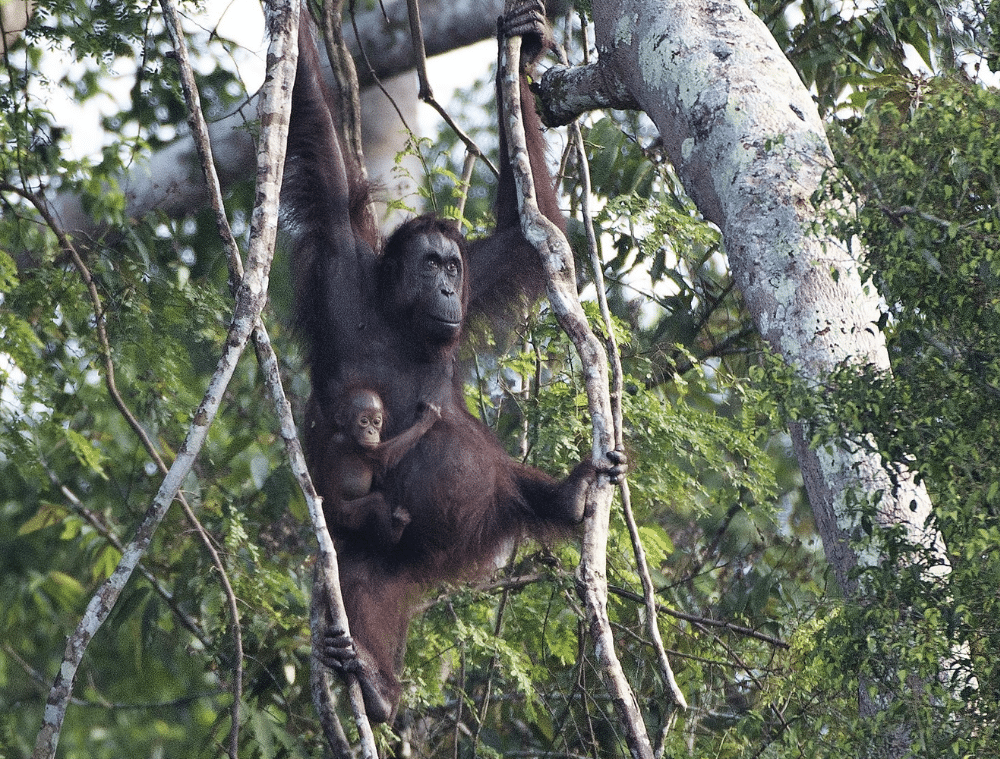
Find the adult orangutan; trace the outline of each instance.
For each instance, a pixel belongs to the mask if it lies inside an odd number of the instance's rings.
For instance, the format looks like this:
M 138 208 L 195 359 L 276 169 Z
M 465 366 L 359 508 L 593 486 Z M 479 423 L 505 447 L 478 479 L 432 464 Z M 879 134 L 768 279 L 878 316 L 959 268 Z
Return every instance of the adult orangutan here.
M 441 416 L 383 476 L 378 490 L 387 503 L 411 517 L 397 539 L 376 540 L 363 531 L 339 531 L 340 580 L 352 637 L 330 630 L 318 657 L 331 667 L 358 676 L 371 720 L 390 721 L 400 699 L 399 673 L 413 601 L 432 584 L 488 572 L 502 547 L 525 535 L 556 535 L 583 520 L 585 491 L 599 473 L 590 461 L 581 463 L 562 481 L 511 459 L 488 428 L 466 411 L 457 354 L 465 320 L 472 312 L 509 308 L 540 295 L 545 283 L 538 256 L 519 229 L 513 177 L 501 128 L 501 168 L 496 209 L 496 229 L 488 238 L 466 242 L 453 222 L 428 214 L 403 223 L 383 244 L 365 212 L 369 190 L 346 163 L 332 114 L 338 100 L 324 89 L 310 25 L 303 25 L 288 148 L 288 172 L 283 196 L 295 242 L 293 262 L 299 320 L 307 340 L 312 389 L 304 426 L 310 468 L 325 500 L 328 521 L 342 524 L 342 502 L 325 473 L 338 468 L 337 447 L 327 444 L 336 431 L 334 410 L 348 388 L 368 387 L 380 396 L 391 419 L 387 432 L 396 435 L 415 424 L 420 407 L 437 407 Z M 562 227 L 564 223 L 544 160 L 541 127 L 526 85 L 522 102 L 532 168 L 542 212 Z M 529 59 L 541 53 L 547 31 L 540 1 L 528 0 L 500 22 L 500 35 L 522 35 Z M 599 470 L 616 481 L 625 471 L 624 455 L 611 451 Z

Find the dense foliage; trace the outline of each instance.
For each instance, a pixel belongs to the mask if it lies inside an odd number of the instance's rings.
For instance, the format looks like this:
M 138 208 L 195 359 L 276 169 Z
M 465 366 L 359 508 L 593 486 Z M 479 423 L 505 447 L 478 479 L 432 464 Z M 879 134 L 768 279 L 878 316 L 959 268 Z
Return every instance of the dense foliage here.
M 803 393 L 761 350 L 732 287 L 717 233 L 699 219 L 641 118 L 623 113 L 594 118 L 585 127 L 610 295 L 622 345 L 632 499 L 661 607 L 659 625 L 690 712 L 674 714 L 651 647 L 628 532 L 616 514 L 609 549 L 610 611 L 622 659 L 652 734 L 667 756 L 853 756 L 878 725 L 858 723 L 857 676 L 891 648 L 902 671 L 925 677 L 925 697 L 907 705 L 928 725 L 920 755 L 985 755 L 996 748 L 997 669 L 998 485 L 998 182 L 997 94 L 965 79 L 911 81 L 902 67 L 901 43 L 922 39 L 926 59 L 972 49 L 944 31 L 947 7 L 895 2 L 847 22 L 815 4 L 793 25 L 783 5 L 760 9 L 825 106 L 840 102 L 846 86 L 879 85 L 852 92 L 859 116 L 839 128 L 838 151 L 847 176 L 831 178 L 832 194 L 849 184 L 864 199 L 857 214 L 836 219 L 869 246 L 873 279 L 884 294 L 896 377 L 838 377 L 823 400 Z M 155 5 L 42 0 L 28 33 L 4 57 L 0 83 L 0 608 L 0 758 L 29 756 L 65 642 L 98 584 L 111 572 L 161 477 L 109 390 L 109 361 L 124 404 L 167 461 L 180 443 L 226 333 L 231 305 L 214 223 L 204 215 L 126 219 L 117 180 L 140 156 L 183 128 L 184 109 Z M 626 755 L 616 716 L 604 693 L 573 585 L 578 549 L 573 545 L 526 546 L 483 588 L 441 589 L 413 625 L 406 667 L 408 738 L 424 755 Z M 239 599 L 245 682 L 241 756 L 320 756 L 323 742 L 309 697 L 308 599 L 314 543 L 252 355 L 246 355 L 185 491 Z M 214 567 L 193 525 L 175 508 L 160 529 L 143 567 L 86 654 L 59 747 L 64 757 L 215 756 L 223 753 L 235 666 L 231 617 Z M 842 605 L 826 569 L 782 428 L 806 404 L 825 413 L 831 430 L 877 446 L 889 461 L 912 461 L 931 489 L 955 571 L 933 584 L 918 573 L 873 573 L 872 581 L 908 618 Z M 468 400 L 515 454 L 557 474 L 590 445 L 578 368 L 568 342 L 543 308 L 502 342 L 467 351 Z M 132 83 L 127 104 L 105 120 L 108 144 L 86 160 L 66 159 L 66 125 L 55 123 L 45 107 L 45 88 L 65 88 L 84 106 L 114 86 L 111 74 L 126 71 Z M 308 396 L 299 353 L 291 333 L 286 263 L 277 262 L 268 321 L 294 404 Z M 44 194 L 75 193 L 106 231 L 100 239 L 72 240 L 81 263 L 67 256 L 44 215 Z M 243 96 L 223 41 L 195 34 L 203 98 L 221 114 Z M 979 678 L 962 703 L 933 676 L 954 641 L 968 646 L 958 670 Z M 456 175 L 446 139 L 442 147 L 418 146 L 440 177 Z M 43 65 L 53 49 L 70 51 L 78 63 L 55 78 Z M 245 218 L 250 194 L 244 186 L 227 198 L 232 219 Z M 464 212 L 477 226 L 488 221 L 482 194 Z M 452 209 L 451 188 L 433 183 L 440 208 Z M 913 566 L 920 567 L 920 547 L 899 545 Z M 579 183 L 567 181 L 569 205 L 580 207 Z
M 1000 144 L 994 127 L 1000 115 L 1000 93 L 957 76 L 912 81 L 872 107 L 863 119 L 847 125 L 838 138 L 845 174 L 863 199 L 855 226 L 870 250 L 871 275 L 885 299 L 884 327 L 893 355 L 895 376 L 840 377 L 838 410 L 845 425 L 870 435 L 869 440 L 888 461 L 907 461 L 923 476 L 935 505 L 935 520 L 947 543 L 953 571 L 943 583 L 878 578 L 913 611 L 916 640 L 906 654 L 922 672 L 955 641 L 966 649 L 949 674 L 966 704 L 936 739 L 950 749 L 981 756 L 996 751 L 996 724 L 983 716 L 997 713 L 1000 678 L 993 652 L 998 642 L 996 580 L 1000 571 L 1000 472 L 996 437 L 1000 429 L 1000 286 Z M 956 735 L 952 727 L 964 720 L 973 723 Z

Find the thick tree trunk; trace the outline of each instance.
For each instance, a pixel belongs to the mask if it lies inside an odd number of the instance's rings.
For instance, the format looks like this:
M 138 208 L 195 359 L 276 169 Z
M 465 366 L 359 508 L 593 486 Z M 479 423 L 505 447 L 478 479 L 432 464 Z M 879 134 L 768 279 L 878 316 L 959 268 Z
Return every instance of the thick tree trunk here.
M 858 260 L 840 241 L 817 232 L 818 214 L 810 200 L 832 158 L 821 121 L 808 92 L 766 28 L 741 0 L 676 0 L 668 4 L 649 0 L 594 0 L 594 15 L 600 60 L 598 73 L 607 97 L 633 100 L 655 121 L 672 162 L 703 215 L 721 228 L 733 274 L 761 335 L 818 391 L 826 374 L 843 363 L 889 368 L 884 338 L 874 324 L 878 318 L 877 293 L 860 280 Z M 931 505 L 923 487 L 905 478 L 895 492 L 877 455 L 834 439 L 818 449 L 810 447 L 805 424 L 795 424 L 791 432 L 814 514 L 829 560 L 846 595 L 863 603 L 865 591 L 854 578 L 853 570 L 881 559 L 877 544 L 862 555 L 851 542 L 863 536 L 859 509 L 849 507 L 848 495 L 884 494 L 876 510 L 879 527 L 903 527 L 912 541 L 942 549 L 939 535 L 925 528 Z M 909 729 L 904 725 L 877 750 L 882 756 L 902 756 L 908 745 Z M 900 694 L 883 692 L 861 703 L 863 713 L 878 712 Z
M 667 6 L 647 0 L 595 0 L 594 8 L 602 74 L 628 93 L 656 124 L 672 161 L 703 215 L 721 228 L 733 273 L 758 328 L 769 344 L 818 388 L 828 372 L 845 363 L 890 368 L 884 338 L 874 324 L 879 316 L 876 291 L 860 281 L 858 259 L 838 240 L 817 231 L 818 213 L 810 199 L 833 159 L 811 96 L 764 26 L 740 0 L 679 0 Z M 879 513 L 883 526 L 903 525 L 920 544 L 937 544 L 939 537 L 924 530 L 930 504 L 923 487 L 904 481 L 893 497 L 888 476 L 877 456 L 836 442 L 811 451 L 802 424 L 791 429 L 813 508 L 839 582 L 849 595 L 858 591 L 851 570 L 876 558 L 856 555 L 849 540 L 860 535 L 857 516 L 845 507 L 845 494 L 853 488 L 862 495 L 886 491 Z

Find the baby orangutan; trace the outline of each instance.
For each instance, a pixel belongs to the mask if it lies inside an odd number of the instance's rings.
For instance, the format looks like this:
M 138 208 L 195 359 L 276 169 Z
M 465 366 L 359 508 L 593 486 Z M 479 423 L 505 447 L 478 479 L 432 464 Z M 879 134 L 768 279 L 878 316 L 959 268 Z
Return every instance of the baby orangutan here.
M 391 509 L 381 492 L 372 490 L 380 478 L 404 457 L 441 416 L 440 407 L 430 404 L 420 404 L 417 420 L 409 429 L 384 442 L 381 438 L 386 416 L 380 394 L 366 388 L 355 388 L 346 392 L 335 412 L 336 429 L 329 442 L 328 461 L 333 462 L 329 475 L 327 492 L 337 496 L 336 502 L 326 504 L 325 511 L 332 530 L 339 535 L 348 532 L 369 536 L 376 543 L 394 545 L 399 542 L 401 534 L 411 520 L 410 514 L 402 507 Z

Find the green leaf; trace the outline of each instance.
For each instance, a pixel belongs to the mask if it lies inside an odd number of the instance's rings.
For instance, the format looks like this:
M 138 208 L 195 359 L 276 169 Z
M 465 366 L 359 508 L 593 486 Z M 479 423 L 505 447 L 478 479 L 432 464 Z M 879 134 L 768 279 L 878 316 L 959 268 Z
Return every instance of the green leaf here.
M 86 438 L 70 428 L 65 428 L 64 433 L 67 442 L 80 463 L 103 479 L 107 479 L 103 464 L 108 458 Z
M 60 506 L 49 503 L 41 505 L 32 517 L 19 527 L 17 534 L 23 536 L 28 535 L 36 531 L 53 526 L 62 524 L 64 520 L 70 512 L 66 509 Z

